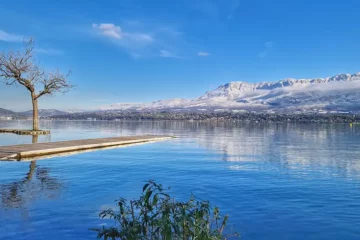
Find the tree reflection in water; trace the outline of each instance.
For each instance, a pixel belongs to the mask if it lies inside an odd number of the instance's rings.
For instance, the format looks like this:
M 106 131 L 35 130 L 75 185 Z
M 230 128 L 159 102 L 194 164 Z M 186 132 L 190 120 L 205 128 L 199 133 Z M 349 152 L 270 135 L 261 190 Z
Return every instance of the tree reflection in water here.
M 25 177 L 17 181 L 5 184 L 0 184 L 0 191 L 2 208 L 8 209 L 13 208 L 26 208 L 27 204 L 40 198 L 45 197 L 51 199 L 56 198 L 60 193 L 62 186 L 61 182 L 54 177 L 50 177 L 50 169 L 46 167 L 40 167 L 36 165 L 36 161 L 30 161 L 29 169 Z M 32 138 L 32 143 L 38 143 L 38 136 L 34 135 Z

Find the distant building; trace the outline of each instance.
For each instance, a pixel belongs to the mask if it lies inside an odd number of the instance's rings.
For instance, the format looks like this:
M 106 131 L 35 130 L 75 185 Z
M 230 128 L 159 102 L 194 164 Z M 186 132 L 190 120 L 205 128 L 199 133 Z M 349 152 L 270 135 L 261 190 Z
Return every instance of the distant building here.
M 317 113 L 322 114 L 327 114 L 329 112 L 325 110 L 319 110 L 319 112 Z
M 12 120 L 13 118 L 14 117 L 8 116 L 0 116 L 0 120 Z

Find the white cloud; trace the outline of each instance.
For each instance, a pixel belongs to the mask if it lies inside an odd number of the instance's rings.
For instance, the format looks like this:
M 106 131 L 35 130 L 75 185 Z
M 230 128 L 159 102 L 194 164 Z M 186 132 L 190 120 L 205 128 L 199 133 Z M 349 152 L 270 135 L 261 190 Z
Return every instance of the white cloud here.
M 177 30 L 176 28 L 168 26 L 154 26 L 154 24 L 135 21 L 126 21 L 119 25 L 112 23 L 93 23 L 91 29 L 93 33 L 109 41 L 115 45 L 121 48 L 129 54 L 129 56 L 135 59 L 152 57 L 173 58 L 181 59 L 184 58 L 177 55 L 178 47 L 184 45 L 185 43 L 182 39 L 183 33 Z
M 310 84 L 302 86 L 303 85 L 297 86 L 292 86 L 292 88 L 285 88 L 283 89 L 289 92 L 306 92 L 317 91 L 321 92 L 336 91 L 342 91 L 346 90 L 348 91 L 352 90 L 355 91 L 359 91 L 360 85 L 360 81 L 341 81 L 337 82 L 331 82 L 314 84 Z
M 135 41 L 142 42 L 151 42 L 155 40 L 148 34 L 140 33 L 139 33 L 124 33 L 124 36 Z
M 120 27 L 115 25 L 111 23 L 104 23 L 100 24 L 92 24 L 92 28 L 94 29 L 100 34 L 107 37 L 116 39 L 120 39 L 124 36 L 122 36 L 122 31 Z
M 21 36 L 13 34 L 8 33 L 4 31 L 0 30 L 0 41 L 13 42 L 19 42 L 23 41 L 24 38 Z
M 179 58 L 175 53 L 165 50 L 161 50 L 160 53 L 160 57 L 167 58 Z
M 206 52 L 198 52 L 198 54 L 196 55 L 203 57 L 207 57 L 211 54 L 210 53 Z
M 264 45 L 265 48 L 259 55 L 260 58 L 265 58 L 267 55 L 268 57 L 268 55 L 273 48 L 275 44 L 274 42 L 270 41 L 268 43 L 267 41 Z
M 99 34 L 106 37 L 114 40 L 123 41 L 133 41 L 145 43 L 149 43 L 155 40 L 153 38 L 151 35 L 145 33 L 131 32 L 127 32 L 122 30 L 121 27 L 116 25 L 112 23 L 107 23 L 95 24 L 96 23 L 92 24 L 92 28 Z
M 149 55 L 149 50 L 151 50 L 155 41 L 155 40 L 150 34 L 142 32 L 136 31 L 124 31 L 121 27 L 116 25 L 112 23 L 105 23 L 97 24 L 93 23 L 92 26 L 93 31 L 97 34 L 109 40 L 114 44 L 122 48 L 133 58 L 139 58 L 145 55 Z
M 37 53 L 51 55 L 60 55 L 64 53 L 60 50 L 49 48 L 36 48 L 33 50 Z

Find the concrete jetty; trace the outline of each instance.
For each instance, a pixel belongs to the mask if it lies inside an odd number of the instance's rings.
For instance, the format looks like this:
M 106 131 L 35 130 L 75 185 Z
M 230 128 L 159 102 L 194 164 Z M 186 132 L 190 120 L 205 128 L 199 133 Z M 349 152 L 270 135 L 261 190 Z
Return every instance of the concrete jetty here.
M 57 154 L 76 152 L 106 148 L 120 146 L 142 143 L 144 143 L 165 140 L 175 138 L 171 136 L 145 135 L 140 136 L 113 137 L 109 138 L 88 139 L 80 140 L 74 140 L 54 142 L 43 143 L 25 144 L 6 146 L 0 146 L 0 160 L 21 160 L 25 159 L 34 158 L 45 157 L 51 155 L 53 156 Z

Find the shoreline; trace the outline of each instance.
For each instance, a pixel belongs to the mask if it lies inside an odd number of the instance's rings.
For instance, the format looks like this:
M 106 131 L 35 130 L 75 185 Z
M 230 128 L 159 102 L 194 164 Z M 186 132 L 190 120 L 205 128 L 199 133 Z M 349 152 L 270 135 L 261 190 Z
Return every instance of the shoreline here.
M 327 114 L 311 113 L 238 113 L 223 112 L 203 113 L 177 113 L 167 112 L 159 113 L 118 112 L 114 113 L 81 113 L 68 115 L 56 116 L 41 119 L 46 120 L 44 119 L 53 120 L 69 120 L 92 121 L 116 121 L 114 122 L 123 121 L 182 121 L 205 122 L 251 122 L 256 123 L 260 122 L 283 123 L 347 123 L 360 123 L 360 114 L 344 113 L 331 113 Z

